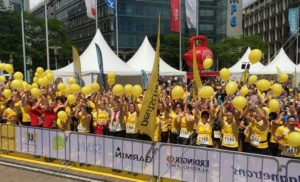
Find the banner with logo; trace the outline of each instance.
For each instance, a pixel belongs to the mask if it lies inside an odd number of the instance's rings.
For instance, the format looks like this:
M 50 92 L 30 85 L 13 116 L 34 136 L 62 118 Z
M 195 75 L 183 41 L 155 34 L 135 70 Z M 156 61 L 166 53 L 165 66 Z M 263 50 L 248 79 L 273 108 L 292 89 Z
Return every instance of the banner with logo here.
M 299 7 L 294 7 L 296 8 L 290 8 L 288 11 L 288 19 L 290 30 L 290 34 L 293 35 L 297 33 L 298 32 L 299 24 L 298 26 L 299 22 L 298 24 L 299 20 Z M 295 36 L 297 36 L 296 34 Z
M 14 151 L 15 149 L 15 126 L 13 125 L 1 125 L 0 136 L 1 134 L 1 142 L 0 140 L 1 144 L 1 149 L 6 150 Z
M 180 0 L 171 0 L 171 4 L 170 2 L 171 8 L 171 31 L 174 32 L 179 32 L 180 30 Z

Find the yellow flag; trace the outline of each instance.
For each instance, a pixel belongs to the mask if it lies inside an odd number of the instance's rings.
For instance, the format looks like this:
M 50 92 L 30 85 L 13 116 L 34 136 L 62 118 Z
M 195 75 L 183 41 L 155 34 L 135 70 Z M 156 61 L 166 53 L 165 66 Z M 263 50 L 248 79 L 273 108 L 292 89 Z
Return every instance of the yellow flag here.
M 276 67 L 277 74 L 280 75 L 282 72 L 279 67 Z
M 198 66 L 196 58 L 196 55 L 195 44 L 193 44 L 193 75 L 192 90 L 193 100 L 196 100 L 198 97 L 198 91 L 201 87 L 202 89 L 202 83 L 199 73 Z
M 72 48 L 73 61 L 74 67 L 74 73 L 75 77 L 80 85 L 81 85 L 81 67 L 80 58 L 77 50 L 73 45 Z
M 247 69 L 245 69 L 241 77 L 241 80 L 240 81 L 244 83 L 248 83 L 247 82 L 249 75 L 249 70 Z
M 158 90 L 159 84 L 158 80 L 159 76 L 159 61 L 160 55 L 159 57 L 160 47 L 160 17 L 159 15 L 158 24 L 158 32 L 157 39 L 156 52 L 151 76 L 145 93 L 144 98 L 143 104 L 139 113 L 138 119 L 137 126 L 138 129 L 146 134 L 153 139 L 156 125 L 156 121 L 158 104 L 159 95 Z

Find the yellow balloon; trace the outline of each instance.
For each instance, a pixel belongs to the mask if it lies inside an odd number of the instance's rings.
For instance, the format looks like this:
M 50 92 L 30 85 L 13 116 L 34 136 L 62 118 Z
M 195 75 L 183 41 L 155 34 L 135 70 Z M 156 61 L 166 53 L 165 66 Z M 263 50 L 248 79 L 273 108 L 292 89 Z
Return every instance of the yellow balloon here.
M 229 80 L 231 74 L 229 70 L 226 68 L 222 68 L 220 71 L 220 75 L 221 79 L 225 81 Z
M 66 85 L 64 83 L 60 83 L 57 85 L 57 89 L 60 91 L 64 91 L 66 89 Z
M 133 91 L 133 86 L 129 84 L 127 84 L 124 86 L 124 90 L 127 96 L 131 96 Z
M 32 96 L 36 98 L 39 98 L 41 93 L 40 94 L 40 90 L 37 88 L 32 88 L 31 91 Z
M 115 79 L 113 78 L 108 78 L 107 82 L 110 88 L 114 85 L 115 81 Z
M 97 82 L 93 82 L 91 85 L 91 88 L 93 92 L 98 92 L 100 90 L 100 86 Z
M 23 86 L 24 90 L 27 90 L 25 91 L 30 90 L 30 86 L 27 82 L 23 81 Z
M 46 86 L 48 84 L 48 80 L 45 78 L 39 78 L 38 80 L 38 84 L 42 87 Z
M 273 100 L 270 100 L 268 105 L 271 112 L 276 112 L 280 109 L 280 105 L 278 101 L 275 99 L 271 99 Z
M 38 88 L 39 87 L 37 83 L 32 83 L 31 87 L 34 88 Z
M 253 49 L 250 53 L 248 58 L 249 58 L 250 63 L 255 64 L 259 62 L 260 60 L 261 62 L 262 56 L 262 51 L 258 49 Z
M 300 132 L 291 132 L 287 137 L 287 143 L 292 147 L 299 147 L 300 145 Z
M 242 96 L 246 96 L 248 94 L 249 90 L 247 86 L 248 85 L 245 85 L 241 88 L 240 93 Z
M 78 93 L 81 91 L 81 87 L 77 84 L 72 84 L 70 87 L 71 93 L 75 93 L 73 94 Z
M 264 91 L 265 91 L 269 90 L 271 85 L 269 81 L 264 79 L 262 79 L 256 82 L 256 86 L 259 90 Z
M 59 111 L 57 115 L 60 120 L 65 122 L 65 120 L 66 122 L 68 118 L 68 114 L 64 111 Z
M 251 84 L 255 84 L 257 81 L 257 76 L 255 75 L 251 75 L 248 80 L 248 82 L 251 86 Z
M 210 58 L 206 58 L 203 63 L 203 66 L 205 70 L 210 69 L 211 68 L 213 64 L 213 60 Z
M 269 114 L 271 113 L 270 109 L 267 107 L 263 107 L 263 109 L 266 113 L 267 118 L 269 118 Z
M 40 75 L 44 73 L 44 69 L 42 67 L 38 67 L 36 70 L 36 72 Z
M 0 81 L 1 83 L 5 83 L 6 81 L 6 77 L 2 75 L 0 77 Z
M 112 90 L 113 94 L 117 96 L 121 96 L 123 93 L 123 86 L 119 84 L 116 84 L 113 88 Z
M 137 97 L 141 96 L 143 91 L 141 86 L 139 85 L 134 85 L 133 88 L 132 92 L 134 96 L 134 97 L 139 98 Z
M 236 82 L 232 81 L 230 81 L 226 84 L 225 89 L 225 90 L 227 94 L 228 95 L 236 93 L 237 89 L 238 91 L 238 86 Z
M 19 80 L 23 80 L 23 74 L 20 72 L 15 72 L 13 76 L 15 78 L 13 79 Z
M 92 90 L 90 86 L 84 86 L 81 90 L 82 93 L 86 96 L 91 94 L 92 92 Z
M 199 88 L 198 94 L 200 98 L 203 98 L 208 99 L 212 97 L 214 93 L 214 89 L 210 86 L 206 86 L 202 87 L 200 90 Z
M 46 76 L 49 81 L 52 82 L 54 81 L 54 75 L 50 72 L 51 73 L 47 73 Z M 45 73 L 46 73 L 46 72 L 45 71 Z
M 236 96 L 232 101 L 233 106 L 237 109 L 240 110 L 241 110 L 247 105 L 247 101 L 245 97 L 241 96 Z
M 0 70 L 4 70 L 5 66 L 5 64 L 4 63 L 0 63 Z
M 76 79 L 72 77 L 70 77 L 67 79 L 67 83 L 70 85 L 75 84 L 76 83 Z
M 6 64 L 5 67 L 4 67 L 6 72 L 10 74 L 12 74 L 14 72 L 13 67 L 11 64 Z
M 4 89 L 3 94 L 6 99 L 9 99 L 10 98 L 12 94 L 11 90 L 7 89 Z
M 108 78 L 115 79 L 116 75 L 115 72 L 108 72 L 107 75 Z
M 284 83 L 288 81 L 289 77 L 288 78 L 288 74 L 284 73 L 280 73 L 282 74 L 279 74 L 278 80 L 280 83 Z
M 68 95 L 67 97 L 68 103 L 72 105 L 73 104 L 76 102 L 76 97 L 73 95 Z
M 178 86 L 178 85 L 174 87 L 171 92 L 172 99 L 179 99 L 183 97 L 185 92 L 184 93 L 184 89 L 180 86 Z
M 12 88 L 20 90 L 23 90 L 23 82 L 20 80 L 14 80 L 11 82 L 11 86 L 10 84 L 11 88 Z
M 271 88 L 272 93 L 274 96 L 278 96 L 281 95 L 281 94 L 283 90 L 282 86 L 281 85 L 281 84 L 276 83 L 272 85 Z
M 71 90 L 70 87 L 66 87 L 63 92 L 66 96 L 67 95 L 71 94 Z

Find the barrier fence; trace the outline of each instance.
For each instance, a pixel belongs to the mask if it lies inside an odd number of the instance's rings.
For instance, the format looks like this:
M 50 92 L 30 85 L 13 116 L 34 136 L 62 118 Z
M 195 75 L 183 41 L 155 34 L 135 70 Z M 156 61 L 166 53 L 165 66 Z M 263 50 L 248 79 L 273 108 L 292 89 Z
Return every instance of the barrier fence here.
M 300 160 L 291 160 L 291 159 L 235 152 L 191 146 L 151 142 L 106 136 L 72 132 L 63 132 L 58 130 L 24 126 L 8 125 L 0 125 L 0 133 L 1 137 L 0 144 L 0 149 L 3 150 L 35 155 L 88 164 L 152 176 L 156 176 L 159 178 L 166 178 L 184 181 L 214 181 L 226 182 L 229 181 L 247 181 L 251 182 L 261 181 L 300 182 Z

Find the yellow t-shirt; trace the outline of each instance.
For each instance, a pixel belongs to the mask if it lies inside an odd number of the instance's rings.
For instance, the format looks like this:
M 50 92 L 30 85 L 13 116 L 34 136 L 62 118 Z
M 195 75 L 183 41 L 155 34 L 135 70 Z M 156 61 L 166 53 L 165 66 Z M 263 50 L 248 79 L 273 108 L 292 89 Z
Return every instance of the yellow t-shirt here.
M 283 156 L 289 157 L 300 158 L 300 146 L 296 147 L 288 146 L 290 147 L 286 147 L 281 150 L 282 151 L 281 154 Z M 283 131 L 283 142 L 287 144 L 287 138 L 288 136 L 291 132 L 287 126 Z M 299 132 L 300 134 L 300 129 L 296 128 L 295 129 L 293 132 Z
M 189 138 L 190 136 L 194 131 L 194 122 L 187 122 L 185 117 L 184 116 L 181 120 L 180 125 L 180 133 L 179 137 L 184 138 Z M 189 114 L 189 118 L 192 120 L 194 120 L 194 116 L 190 115 Z
M 57 124 L 58 128 L 64 131 L 71 131 L 70 121 L 69 123 L 68 119 L 66 122 L 61 122 L 61 121 L 58 117 L 57 119 Z
M 238 140 L 237 142 L 238 136 L 238 129 L 239 127 L 236 121 L 233 121 L 230 125 L 225 119 L 224 123 L 224 127 L 223 125 L 221 130 L 222 136 L 222 143 L 221 145 L 225 147 L 233 148 L 237 148 L 238 146 Z
M 212 128 L 209 122 L 205 123 L 204 123 L 201 121 L 200 120 L 198 126 L 197 131 L 197 135 L 198 133 L 197 140 L 197 145 L 205 145 L 212 146 Z
M 262 149 L 268 148 L 268 142 L 267 138 L 269 130 L 269 128 L 268 124 L 264 124 L 264 123 L 262 120 L 258 122 L 257 122 L 254 120 L 253 120 L 249 129 L 250 140 L 250 144 L 254 147 Z
M 93 113 L 94 122 L 95 127 L 98 123 L 99 124 L 106 125 L 108 123 L 109 117 L 109 113 L 107 111 L 99 109 L 94 116 L 94 114 Z
M 174 133 L 178 133 L 180 129 L 180 123 L 177 122 L 177 114 L 173 111 L 171 111 L 169 115 L 171 119 L 171 132 Z
M 129 134 L 136 134 L 137 132 L 136 126 L 137 120 L 137 114 L 136 112 L 132 113 L 128 112 L 127 114 L 126 121 L 126 133 Z
M 270 142 L 273 143 L 277 143 L 275 140 L 275 134 L 277 129 L 282 125 L 282 121 L 281 120 L 279 125 L 274 125 L 273 122 L 274 122 L 273 120 L 270 124 Z
M 159 114 L 158 117 L 159 118 L 161 122 L 161 126 L 162 132 L 168 132 L 169 130 L 169 126 L 168 119 L 166 119 L 165 114 L 166 113 L 161 113 L 163 114 Z
M 31 122 L 29 114 L 30 106 L 28 105 L 24 105 L 26 106 L 20 107 L 22 115 L 22 121 L 25 122 Z
M 83 117 L 82 113 L 79 113 L 79 119 L 78 132 L 86 133 L 90 132 L 90 122 L 91 122 L 87 117 L 85 114 Z
M 16 123 L 17 117 L 17 113 L 14 109 L 8 108 L 4 110 L 3 117 L 5 117 L 7 121 L 7 125 L 8 124 Z
M 153 141 L 155 142 L 159 142 L 161 139 L 161 125 L 160 120 L 157 116 L 156 118 L 156 125 L 154 133 Z
M 283 125 L 281 126 L 280 126 L 276 129 L 275 133 L 275 137 L 278 136 L 282 136 L 286 127 Z M 280 145 L 279 148 L 280 149 L 282 149 Z M 282 140 L 283 139 L 279 140 L 282 141 Z

